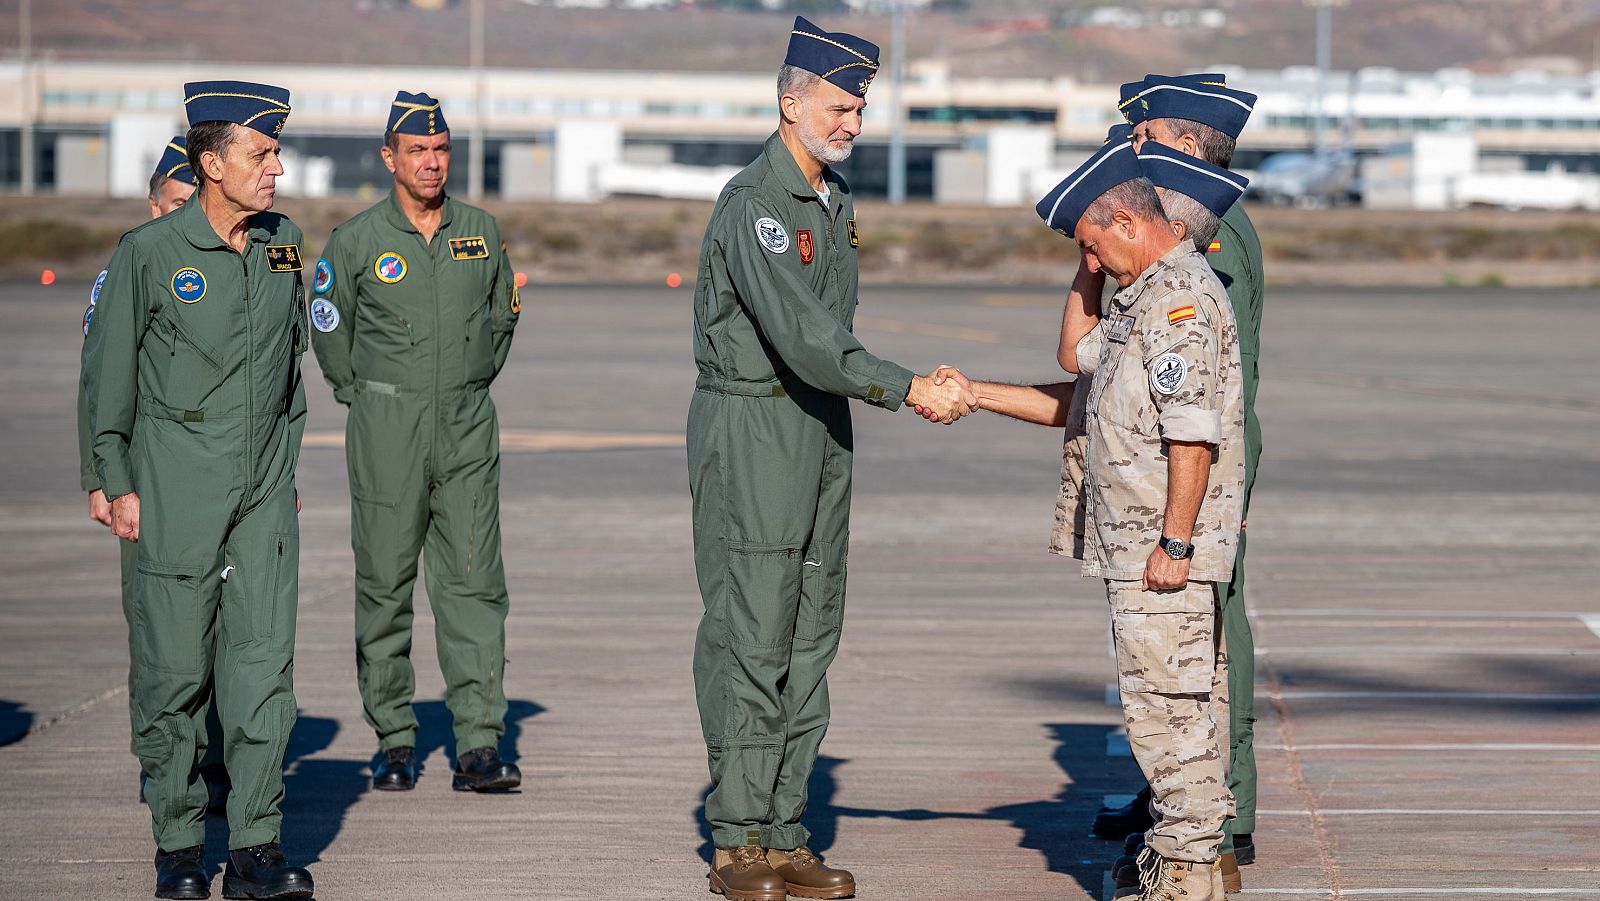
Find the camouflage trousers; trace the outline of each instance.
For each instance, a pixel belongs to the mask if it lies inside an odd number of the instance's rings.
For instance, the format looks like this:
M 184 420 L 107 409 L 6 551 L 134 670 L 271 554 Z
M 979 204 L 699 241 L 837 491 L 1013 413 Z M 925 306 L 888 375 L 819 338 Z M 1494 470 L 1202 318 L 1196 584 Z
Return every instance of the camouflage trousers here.
M 1234 815 L 1234 802 L 1226 783 L 1228 736 L 1227 663 L 1215 582 L 1190 582 L 1184 589 L 1145 592 L 1137 581 L 1107 581 L 1124 717 L 1131 749 L 1151 788 L 1156 822 L 1146 836 L 1147 845 L 1165 858 L 1206 863 L 1216 860 L 1225 822 Z

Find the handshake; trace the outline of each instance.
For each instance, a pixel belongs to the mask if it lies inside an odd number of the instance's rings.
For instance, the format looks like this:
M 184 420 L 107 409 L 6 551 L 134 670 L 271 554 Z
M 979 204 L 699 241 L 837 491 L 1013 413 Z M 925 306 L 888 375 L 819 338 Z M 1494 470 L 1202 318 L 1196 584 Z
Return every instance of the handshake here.
M 979 406 L 979 399 L 970 380 L 953 366 L 941 365 L 926 376 L 914 376 L 906 400 L 916 413 L 931 422 L 937 422 L 948 425 L 977 410 Z

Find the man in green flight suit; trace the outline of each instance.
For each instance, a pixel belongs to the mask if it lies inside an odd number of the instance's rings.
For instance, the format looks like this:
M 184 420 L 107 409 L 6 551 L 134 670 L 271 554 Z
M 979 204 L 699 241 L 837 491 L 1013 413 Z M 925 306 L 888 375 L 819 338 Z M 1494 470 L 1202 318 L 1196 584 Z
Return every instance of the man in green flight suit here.
M 381 153 L 395 180 L 390 196 L 335 229 L 316 268 L 311 313 L 315 353 L 337 401 L 349 406 L 346 441 L 355 561 L 357 674 L 365 713 L 381 744 L 372 783 L 379 790 L 410 790 L 417 779 L 414 669 L 409 658 L 419 552 L 425 556 L 428 598 L 436 619 L 436 640 L 456 742 L 457 768 L 451 783 L 456 790 L 491 791 L 515 788 L 522 778 L 516 765 L 498 756 L 507 708 L 503 685 L 508 597 L 501 553 L 498 424 L 489 386 L 506 361 L 522 303 L 495 218 L 445 194 L 450 155 L 450 133 L 437 100 L 400 91 L 392 105 Z
M 243 82 L 187 83 L 187 152 L 200 188 L 179 211 L 128 232 L 111 260 L 102 292 L 110 301 L 94 320 L 96 344 L 90 403 L 96 472 L 112 507 L 112 532 L 137 546 L 131 622 L 133 746 L 149 778 L 146 791 L 156 842 L 156 897 L 203 898 L 210 896 L 203 857 L 206 786 L 195 772 L 207 746 L 206 710 L 215 703 L 223 729 L 225 764 L 235 783 L 227 803 L 230 852 L 222 893 L 228 898 L 304 898 L 313 892 L 309 872 L 287 864 L 280 850 L 283 755 L 296 718 L 293 661 L 298 584 L 298 527 L 294 475 L 307 407 L 298 364 L 306 343 L 299 227 L 271 212 L 280 166 L 277 137 L 289 113 L 288 90 Z
M 97 358 L 91 326 L 108 272 L 102 271 L 91 289 L 89 304 L 82 317 L 84 337 L 78 398 L 78 418 L 81 485 L 88 494 L 89 517 L 109 528 L 111 521 L 110 503 L 106 499 L 94 467 L 93 442 L 89 404 Z M 180 208 L 195 192 L 195 179 L 187 155 L 184 135 L 175 135 L 164 147 L 150 178 L 148 200 L 153 220 Z M 223 740 L 216 705 L 211 705 L 206 722 L 208 739 L 200 770 L 208 789 L 208 813 L 224 814 L 229 785 L 222 759 Z M 136 545 L 121 541 L 121 594 L 125 619 L 132 625 L 133 582 L 135 578 Z M 145 776 L 140 773 L 139 800 L 143 803 Z
M 697 575 L 705 607 L 693 655 L 696 690 L 712 785 L 704 805 L 715 849 L 709 877 L 712 890 L 739 901 L 778 901 L 787 895 L 840 899 L 856 892 L 852 874 L 825 866 L 806 848 L 809 833 L 801 823 L 808 782 L 830 715 L 825 673 L 837 651 L 843 612 L 853 442 L 848 402 L 852 397 L 892 411 L 909 402 L 924 405 L 947 423 L 973 410 L 977 400 L 951 379 L 942 385 L 867 352 L 850 332 L 858 297 L 857 232 L 850 189 L 827 165 L 847 159 L 860 126 L 865 93 L 878 67 L 876 46 L 851 34 L 831 33 L 797 17 L 778 79 L 780 123 L 761 156 L 728 183 L 715 206 L 702 247 L 694 309 L 694 351 L 699 372 L 689 412 L 687 438 Z

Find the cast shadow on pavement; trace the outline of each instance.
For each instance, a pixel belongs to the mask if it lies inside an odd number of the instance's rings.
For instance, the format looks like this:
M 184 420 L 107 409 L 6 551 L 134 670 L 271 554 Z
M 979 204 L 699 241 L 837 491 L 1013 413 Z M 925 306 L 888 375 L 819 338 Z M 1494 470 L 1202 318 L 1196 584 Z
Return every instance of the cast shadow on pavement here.
M 1018 846 L 1041 852 L 1049 871 L 1073 877 L 1088 895 L 1096 897 L 1102 892 L 1104 873 L 1121 847 L 1088 837 L 1088 831 L 1106 793 L 1126 790 L 1125 786 L 1136 783 L 1139 774 L 1131 759 L 1106 756 L 1107 736 L 1116 725 L 1062 723 L 1045 725 L 1055 745 L 1052 757 L 1066 779 L 1060 791 L 1051 799 L 993 807 L 980 812 L 945 812 L 917 808 L 896 810 L 853 807 L 836 803 L 839 790 L 838 772 L 848 760 L 820 755 L 808 784 L 809 802 L 803 822 L 811 831 L 810 849 L 824 855 L 837 839 L 839 820 L 844 817 L 897 819 L 909 822 L 960 819 L 1006 823 L 1021 833 Z M 707 785 L 695 814 L 702 842 L 698 851 L 708 865 L 712 855 L 711 830 L 704 817 L 704 800 L 710 789 Z
M 426 777 L 426 761 L 437 751 L 443 750 L 447 761 L 446 777 L 453 771 L 456 761 L 456 752 L 452 714 L 442 700 L 416 702 L 413 706 L 419 723 L 416 752 L 421 769 L 420 778 Z M 499 744 L 499 750 L 503 759 L 515 763 L 519 761 L 522 735 L 522 722 L 546 711 L 540 704 L 521 699 L 509 699 L 505 724 L 506 730 Z
M 28 735 L 32 727 L 34 718 L 33 714 L 25 709 L 25 705 L 11 700 L 0 699 L 0 747 L 20 741 Z

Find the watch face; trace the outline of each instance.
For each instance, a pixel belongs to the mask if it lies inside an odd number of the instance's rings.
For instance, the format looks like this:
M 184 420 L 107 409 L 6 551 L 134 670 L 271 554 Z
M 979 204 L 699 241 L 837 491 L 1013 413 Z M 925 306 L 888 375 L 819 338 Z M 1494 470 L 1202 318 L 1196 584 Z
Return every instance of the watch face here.
M 1164 549 L 1171 559 L 1178 560 L 1184 559 L 1187 555 L 1189 550 L 1189 545 L 1181 540 L 1175 539 L 1168 539 Z

